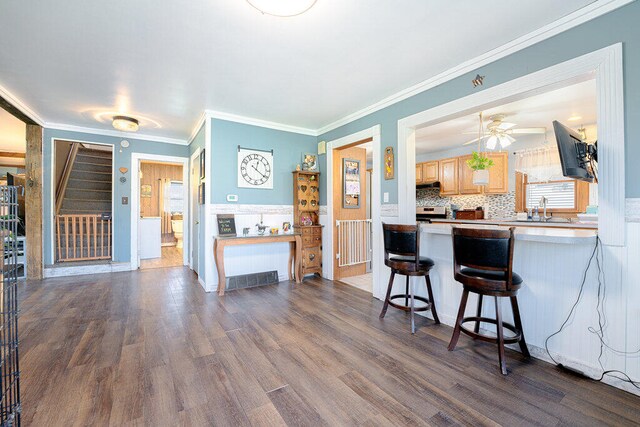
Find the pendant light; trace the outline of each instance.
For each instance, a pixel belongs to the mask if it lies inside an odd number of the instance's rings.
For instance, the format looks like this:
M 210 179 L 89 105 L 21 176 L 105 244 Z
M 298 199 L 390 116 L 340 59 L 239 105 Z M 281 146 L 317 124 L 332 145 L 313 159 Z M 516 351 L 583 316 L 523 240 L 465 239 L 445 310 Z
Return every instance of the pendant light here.
M 482 170 L 474 170 L 472 176 L 473 184 L 477 186 L 481 186 L 488 185 L 489 181 L 489 171 L 486 169 Z M 482 156 L 483 155 L 482 148 L 482 141 L 484 137 L 483 116 L 482 111 L 479 114 L 479 122 L 478 145 L 478 154 Z M 491 140 L 496 137 L 493 134 L 487 141 L 487 148 L 492 149 L 489 145 Z M 495 149 L 495 141 L 492 141 L 493 145 Z
M 262 13 L 268 15 L 279 17 L 291 17 L 300 15 L 308 11 L 314 6 L 317 0 L 246 0 L 250 5 Z

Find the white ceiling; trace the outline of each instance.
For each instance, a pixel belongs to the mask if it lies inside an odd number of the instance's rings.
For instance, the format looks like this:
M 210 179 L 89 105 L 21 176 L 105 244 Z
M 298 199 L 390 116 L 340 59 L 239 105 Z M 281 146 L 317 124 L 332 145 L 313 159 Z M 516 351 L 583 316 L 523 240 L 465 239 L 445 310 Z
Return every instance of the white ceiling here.
M 518 124 L 514 129 L 529 127 L 546 127 L 550 133 L 553 129 L 552 123 L 555 119 L 572 128 L 577 128 L 583 125 L 591 125 L 597 122 L 596 85 L 595 79 L 587 81 L 483 111 L 485 125 L 489 122 L 488 117 L 494 114 L 505 114 L 505 122 Z M 479 123 L 477 114 L 473 114 L 416 130 L 416 154 L 422 154 L 461 147 L 464 143 L 477 137 Z M 523 135 L 512 135 L 516 140 L 512 147 L 517 150 L 517 139 L 532 140 Z M 568 121 L 573 117 L 582 117 L 576 121 Z M 475 132 L 475 134 L 467 134 L 463 132 Z M 477 145 L 469 145 L 471 149 Z M 541 141 L 545 137 L 540 135 Z
M 84 0 L 46 1 L 4 0 L 0 2 L 0 85 L 38 114 L 45 122 L 108 129 L 111 124 L 97 122 L 93 116 L 98 111 L 114 111 L 144 116 L 159 125 L 143 124 L 142 133 L 185 140 L 205 108 L 314 130 L 537 29 L 587 5 L 595 0 L 518 0 L 453 1 L 321 0 L 307 13 L 294 18 L 278 18 L 262 15 L 243 0 L 193 0 L 185 2 L 112 0 L 104 3 Z
M 26 125 L 21 121 L 0 107 L 0 151 L 15 152 L 19 152 L 24 153 L 26 150 Z

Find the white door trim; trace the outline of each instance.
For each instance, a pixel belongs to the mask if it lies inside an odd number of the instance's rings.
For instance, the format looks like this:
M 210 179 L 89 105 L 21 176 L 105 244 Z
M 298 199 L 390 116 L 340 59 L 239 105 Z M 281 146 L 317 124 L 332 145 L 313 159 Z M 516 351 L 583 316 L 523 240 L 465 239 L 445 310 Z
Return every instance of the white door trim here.
M 398 197 L 400 222 L 415 223 L 415 130 L 419 128 L 517 100 L 539 94 L 573 83 L 595 78 L 598 92 L 598 136 L 603 143 L 598 146 L 599 170 L 598 198 L 599 202 L 599 234 L 604 244 L 614 246 L 625 246 L 625 234 L 619 231 L 625 228 L 625 158 L 623 71 L 623 60 L 622 43 L 613 45 L 475 93 L 402 119 L 398 121 L 398 170 L 404 172 L 398 174 Z
M 190 193 L 189 204 L 190 211 L 193 216 L 197 216 L 199 212 L 191 211 L 194 204 L 198 205 L 197 201 L 194 202 L 194 197 L 192 185 L 193 185 L 192 179 L 191 168 L 199 167 L 199 158 L 202 148 L 198 147 L 195 152 L 191 155 L 190 159 L 189 176 L 189 195 Z M 194 233 L 193 226 L 193 220 L 191 217 L 189 224 L 189 245 L 188 264 L 191 269 L 194 270 L 193 265 L 193 258 L 194 246 L 193 248 L 194 241 L 193 237 Z M 196 189 L 196 194 L 195 198 L 197 199 L 197 186 Z M 199 261 L 199 270 L 200 268 L 200 259 Z M 183 244 L 184 247 L 184 241 Z
M 56 166 L 56 141 L 77 143 L 107 146 L 112 148 L 112 189 L 111 204 L 112 226 L 112 253 L 111 262 L 115 259 L 117 245 L 116 244 L 116 238 L 113 232 L 115 229 L 115 214 L 114 210 L 115 198 L 115 161 L 116 147 L 114 144 L 64 138 L 56 137 L 51 137 L 51 144 L 52 149 L 51 156 L 50 180 L 51 184 L 50 195 L 50 226 L 51 256 L 52 264 L 56 264 L 56 240 L 55 235 L 56 231 L 55 214 L 55 195 L 57 187 Z
M 184 185 L 184 183 L 189 183 L 189 157 L 182 157 L 133 152 L 131 155 L 131 190 L 130 195 L 131 217 L 131 248 L 130 261 L 132 270 L 138 269 L 140 265 L 138 253 L 138 224 L 140 216 L 140 204 L 139 195 L 140 179 L 139 175 L 140 167 L 140 161 L 156 161 L 182 164 L 183 168 L 183 200 L 185 201 L 185 208 L 183 216 L 183 222 L 189 223 L 190 219 L 190 185 Z M 183 247 L 190 247 L 190 236 L 183 232 Z M 183 249 L 183 265 L 188 265 L 188 254 Z
M 373 151 L 372 196 L 371 205 L 373 233 L 373 252 L 372 256 L 373 284 L 373 295 L 377 298 L 381 298 L 383 290 L 379 289 L 379 278 L 381 271 L 381 246 L 375 243 L 381 240 L 381 221 L 380 217 L 381 205 L 381 187 L 382 183 L 381 162 L 382 151 L 380 133 L 380 124 L 372 127 L 346 136 L 327 143 L 327 166 L 326 170 L 327 178 L 327 219 L 328 231 L 326 235 L 326 247 L 331 249 L 323 250 L 323 268 L 324 276 L 333 280 L 334 262 L 333 247 L 334 249 L 333 229 L 335 222 L 333 207 L 333 150 L 368 138 L 372 138 Z

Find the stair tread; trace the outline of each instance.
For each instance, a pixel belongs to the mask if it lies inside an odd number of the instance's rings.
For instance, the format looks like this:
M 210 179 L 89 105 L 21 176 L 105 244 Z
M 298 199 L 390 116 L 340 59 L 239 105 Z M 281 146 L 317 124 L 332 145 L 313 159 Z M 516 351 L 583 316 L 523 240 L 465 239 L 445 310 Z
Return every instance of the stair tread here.
M 109 189 L 92 189 L 76 187 L 67 186 L 67 191 L 71 190 L 80 191 L 102 192 L 106 192 L 111 193 L 111 190 Z
M 77 178 L 70 177 L 70 181 L 72 180 L 76 181 L 91 182 L 107 183 L 111 183 L 113 181 L 109 180 L 107 181 L 101 180 L 93 180 L 89 179 Z
M 71 173 L 72 174 L 75 172 L 83 173 L 98 174 L 104 175 L 105 174 L 112 175 L 112 172 L 103 172 L 90 170 L 84 171 L 86 170 L 79 170 L 73 169 Z
M 75 165 L 76 164 L 84 164 L 88 165 L 105 167 L 109 167 L 113 166 L 111 164 L 107 164 L 91 162 L 84 161 L 76 159 Z

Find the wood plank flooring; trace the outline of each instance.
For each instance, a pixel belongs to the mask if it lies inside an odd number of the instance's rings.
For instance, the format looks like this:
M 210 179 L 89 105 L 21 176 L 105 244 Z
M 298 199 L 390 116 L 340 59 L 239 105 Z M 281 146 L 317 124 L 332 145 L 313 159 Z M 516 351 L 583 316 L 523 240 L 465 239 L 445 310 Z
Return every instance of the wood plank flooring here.
M 194 425 L 244 425 L 267 426 L 290 425 L 638 425 L 640 421 L 640 398 L 614 388 L 564 374 L 544 362 L 523 360 L 518 353 L 507 351 L 510 374 L 504 378 L 498 371 L 495 347 L 463 337 L 454 353 L 445 348 L 453 330 L 419 317 L 417 335 L 410 335 L 407 314 L 390 308 L 384 321 L 377 319 L 382 304 L 363 291 L 337 282 L 308 278 L 302 285 L 287 283 L 230 292 L 222 298 L 204 292 L 192 272 L 185 268 L 169 268 L 120 273 L 52 279 L 20 285 L 21 383 L 24 425 L 44 426 L 105 425 Z
M 158 268 L 177 267 L 183 265 L 183 249 L 175 246 L 163 246 L 161 249 L 161 257 L 157 258 L 140 260 L 140 268 L 143 269 Z

